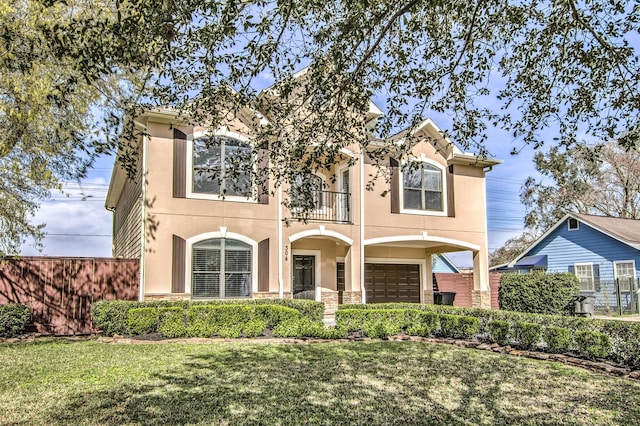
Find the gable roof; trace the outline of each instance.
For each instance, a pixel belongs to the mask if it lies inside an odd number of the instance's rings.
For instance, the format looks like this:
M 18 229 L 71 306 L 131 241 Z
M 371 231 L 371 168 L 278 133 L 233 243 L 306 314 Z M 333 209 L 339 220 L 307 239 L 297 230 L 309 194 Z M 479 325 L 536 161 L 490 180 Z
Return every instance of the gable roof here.
M 568 213 L 534 242 L 517 257 L 507 265 L 512 268 L 515 264 L 568 219 L 573 218 L 586 225 L 637 250 L 640 250 L 640 220 L 633 219 L 609 217 L 574 213 Z
M 437 255 L 441 261 L 449 267 L 452 271 L 456 273 L 460 273 L 460 271 L 458 267 L 444 254 L 440 253 L 441 254 L 437 254 Z

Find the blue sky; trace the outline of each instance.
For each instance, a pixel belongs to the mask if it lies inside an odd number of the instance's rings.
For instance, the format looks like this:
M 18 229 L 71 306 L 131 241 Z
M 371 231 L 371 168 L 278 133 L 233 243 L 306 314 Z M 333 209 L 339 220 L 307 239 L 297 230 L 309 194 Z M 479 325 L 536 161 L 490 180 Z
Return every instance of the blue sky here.
M 33 222 L 46 224 L 47 237 L 43 241 L 43 251 L 39 252 L 27 243 L 23 248 L 21 255 L 81 256 L 109 257 L 111 253 L 112 214 L 103 207 L 113 164 L 113 157 L 100 157 L 87 177 L 79 183 L 71 181 L 64 186 L 64 193 L 53 193 L 51 199 L 43 203 Z M 503 164 L 497 166 L 487 174 L 488 234 L 490 251 L 498 248 L 509 238 L 521 232 L 524 213 L 524 209 L 519 199 L 519 191 L 526 178 L 536 173 L 532 161 L 534 153 L 532 147 L 524 147 L 516 157 L 509 154 L 514 146 L 518 148 L 522 147 L 522 142 L 515 141 L 505 132 L 493 130 L 487 146 L 494 157 L 504 160 Z M 470 266 L 471 260 L 469 253 L 448 255 L 460 267 Z M 429 116 L 443 129 L 447 129 L 451 124 L 448 117 L 433 114 Z

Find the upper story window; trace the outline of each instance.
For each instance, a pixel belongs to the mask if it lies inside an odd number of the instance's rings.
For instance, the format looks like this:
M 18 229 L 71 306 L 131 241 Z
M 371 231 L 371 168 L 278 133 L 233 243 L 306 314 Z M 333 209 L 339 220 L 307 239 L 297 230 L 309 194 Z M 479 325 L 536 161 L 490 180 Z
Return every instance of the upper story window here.
M 402 178 L 403 189 L 402 193 L 403 197 L 402 207 L 406 210 L 415 210 L 429 212 L 444 212 L 444 197 L 443 170 L 435 165 L 425 162 L 420 162 L 417 167 L 407 167 L 403 173 L 403 180 Z
M 291 203 L 291 207 L 303 210 L 317 210 L 321 209 L 325 206 L 324 193 L 326 185 L 322 177 L 312 174 L 299 174 L 296 176 L 290 191 Z
M 193 140 L 192 162 L 193 166 L 193 193 L 217 195 L 250 197 L 252 195 L 251 176 L 253 166 L 251 145 L 246 141 L 224 136 L 213 136 L 200 138 Z
M 579 222 L 577 219 L 573 218 L 569 218 L 568 221 L 568 230 L 570 231 L 579 229 Z

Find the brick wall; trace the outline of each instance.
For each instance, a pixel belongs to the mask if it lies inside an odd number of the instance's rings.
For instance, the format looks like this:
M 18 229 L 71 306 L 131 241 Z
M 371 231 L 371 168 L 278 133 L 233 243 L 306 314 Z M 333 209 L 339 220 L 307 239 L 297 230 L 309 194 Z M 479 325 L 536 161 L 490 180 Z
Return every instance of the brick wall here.
M 465 307 L 472 307 L 474 302 L 473 287 L 473 273 L 434 273 L 439 291 L 444 292 L 455 292 L 456 294 L 454 302 L 454 306 Z M 498 293 L 500 274 L 496 273 L 489 273 L 489 282 L 491 291 L 490 298 L 490 303 L 491 309 L 499 309 L 498 302 Z M 485 298 L 487 293 L 483 291 L 483 295 L 477 294 L 476 299 L 480 297 Z M 483 301 L 482 305 L 489 306 L 488 301 Z

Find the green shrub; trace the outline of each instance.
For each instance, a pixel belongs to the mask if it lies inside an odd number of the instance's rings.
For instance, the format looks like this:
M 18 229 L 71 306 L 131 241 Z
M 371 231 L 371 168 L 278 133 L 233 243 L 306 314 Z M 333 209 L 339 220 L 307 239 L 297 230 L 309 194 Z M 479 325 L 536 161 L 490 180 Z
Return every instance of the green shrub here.
M 412 323 L 408 326 L 406 331 L 409 335 L 416 336 L 422 336 L 424 337 L 432 335 L 438 327 L 438 315 L 432 312 L 416 311 L 415 312 Z
M 188 334 L 193 337 L 209 337 L 218 336 L 226 338 L 230 338 L 239 337 L 242 333 L 242 325 L 248 322 L 252 319 L 253 313 L 252 307 L 244 305 L 194 305 L 189 308 L 187 312 Z
M 440 330 L 439 334 L 443 337 L 453 338 L 456 336 L 456 332 L 458 328 L 460 316 L 451 314 L 440 314 L 439 317 Z
M 458 329 L 455 336 L 456 338 L 465 339 L 473 339 L 479 334 L 480 330 L 480 322 L 478 318 L 466 316 L 461 316 L 458 323 Z
M 553 353 L 563 353 L 569 350 L 571 345 L 571 332 L 566 328 L 549 326 L 544 329 L 543 335 L 543 340 L 546 342 L 548 350 Z
M 116 334 L 125 335 L 129 335 L 128 324 L 128 313 L 130 309 L 144 307 L 144 305 L 134 301 L 111 300 L 109 301 L 98 301 L 91 304 L 91 315 L 94 326 L 105 335 L 112 336 Z
M 299 337 L 300 333 L 300 327 L 299 323 L 300 319 L 292 319 L 283 321 L 273 328 L 272 333 L 275 337 Z
M 168 338 L 172 338 L 187 337 L 187 328 L 185 318 L 185 310 L 181 307 L 176 306 L 174 307 L 162 307 L 158 308 L 158 315 L 159 319 L 158 332 Z
M 152 333 L 157 331 L 158 321 L 158 313 L 156 308 L 147 307 L 145 308 L 136 308 L 128 310 L 128 330 L 131 335 L 142 335 Z
M 546 273 L 535 272 L 527 274 L 502 274 L 500 279 L 499 296 L 500 308 L 504 310 L 534 313 L 554 314 L 559 315 L 569 313 L 573 298 L 579 294 L 579 282 L 575 274 L 563 273 Z
M 541 336 L 542 328 L 539 324 L 523 322 L 516 322 L 513 327 L 513 334 L 515 339 L 523 349 L 535 349 L 540 341 Z
M 24 333 L 25 328 L 30 318 L 30 311 L 27 306 L 20 304 L 6 304 L 4 305 L 0 305 L 0 337 L 10 338 L 18 336 Z
M 268 326 L 273 328 L 281 322 L 300 318 L 302 315 L 298 310 L 289 307 L 274 305 L 257 305 L 251 307 L 254 313 L 253 316 L 255 319 L 259 319 L 266 322 Z
M 363 326 L 367 320 L 368 312 L 363 309 L 339 309 L 335 314 L 335 318 L 336 324 L 340 327 L 344 328 L 350 332 L 361 331 Z
M 608 357 L 611 349 L 611 344 L 608 336 L 602 333 L 589 331 L 578 331 L 575 336 L 575 340 L 578 351 L 580 354 L 591 359 Z
M 510 327 L 508 322 L 500 320 L 494 320 L 487 323 L 487 328 L 488 340 L 493 343 L 496 343 L 500 345 L 506 345 L 509 343 L 509 339 Z
M 244 337 L 251 338 L 261 336 L 264 332 L 268 324 L 266 321 L 259 319 L 254 318 L 243 326 L 242 330 Z

